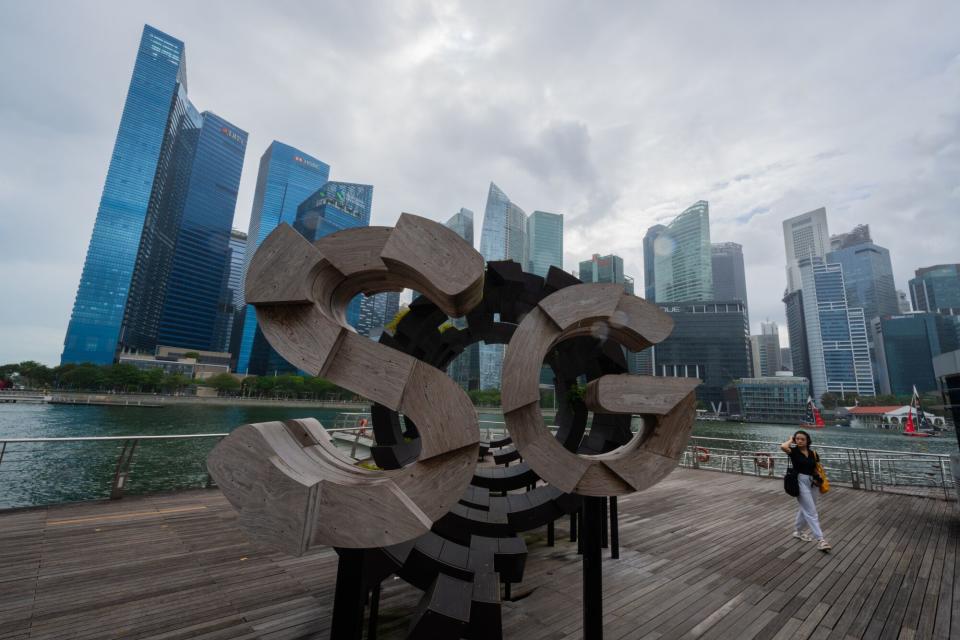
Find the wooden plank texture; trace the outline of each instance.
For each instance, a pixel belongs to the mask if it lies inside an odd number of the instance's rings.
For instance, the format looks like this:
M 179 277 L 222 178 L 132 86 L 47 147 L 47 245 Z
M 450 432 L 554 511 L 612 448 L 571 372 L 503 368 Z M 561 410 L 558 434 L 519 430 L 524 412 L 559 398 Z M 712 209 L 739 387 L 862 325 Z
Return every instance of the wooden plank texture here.
M 960 529 L 956 505 L 939 500 L 836 488 L 819 500 L 821 522 L 835 549 L 828 555 L 790 535 L 796 502 L 783 494 L 779 480 L 678 468 L 660 483 L 643 492 L 620 498 L 620 560 L 603 559 L 605 639 L 898 638 L 960 638 L 956 581 Z M 0 638 L 134 638 L 157 640 L 188 638 L 328 638 L 337 556 L 330 547 L 316 547 L 299 557 L 261 550 L 237 525 L 237 514 L 218 490 L 212 489 L 0 513 Z M 567 542 L 567 518 L 557 521 L 556 547 L 547 547 L 543 530 L 524 535 L 529 554 L 523 582 L 513 586 L 514 601 L 502 602 L 504 637 L 536 640 L 580 638 L 580 564 L 575 543 Z M 398 579 L 383 582 L 378 638 L 404 638 L 423 593 Z

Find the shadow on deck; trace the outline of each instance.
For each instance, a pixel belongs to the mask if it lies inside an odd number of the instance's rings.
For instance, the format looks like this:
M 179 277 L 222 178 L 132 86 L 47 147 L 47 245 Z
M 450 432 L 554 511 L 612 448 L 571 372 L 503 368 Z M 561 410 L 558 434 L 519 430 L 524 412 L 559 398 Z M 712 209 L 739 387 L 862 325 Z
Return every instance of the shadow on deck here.
M 829 556 L 790 536 L 795 502 L 782 493 L 781 481 L 681 469 L 647 492 L 620 500 L 621 559 L 604 561 L 605 638 L 944 638 L 960 638 L 960 563 L 960 517 L 953 502 L 837 488 L 820 501 L 821 521 L 835 549 Z M 0 638 L 274 639 L 328 637 L 337 555 L 326 547 L 296 559 L 255 549 L 235 525 L 235 513 L 217 490 L 199 490 L 167 494 L 0 513 Z M 580 565 L 575 543 L 567 542 L 566 520 L 560 520 L 555 548 L 546 547 L 541 531 L 527 536 L 530 553 L 525 579 L 503 607 L 505 637 L 529 640 L 580 638 Z M 403 638 L 420 592 L 397 579 L 383 583 L 379 638 Z

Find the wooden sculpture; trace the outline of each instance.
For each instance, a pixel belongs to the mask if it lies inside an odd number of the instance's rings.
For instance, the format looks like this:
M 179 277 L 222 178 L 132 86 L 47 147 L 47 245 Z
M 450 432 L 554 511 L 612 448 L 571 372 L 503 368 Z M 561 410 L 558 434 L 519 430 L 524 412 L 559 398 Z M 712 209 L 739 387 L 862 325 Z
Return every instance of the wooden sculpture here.
M 358 467 L 337 450 L 316 421 L 306 420 L 241 426 L 221 442 L 208 457 L 209 471 L 239 513 L 242 524 L 256 539 L 294 554 L 302 554 L 310 545 L 321 544 L 349 548 L 366 548 L 401 543 L 423 534 L 453 506 L 472 478 L 479 440 L 478 420 L 469 397 L 446 374 L 409 356 L 358 335 L 345 323 L 344 308 L 357 293 L 369 294 L 408 287 L 421 291 L 449 315 L 462 315 L 481 299 L 484 273 L 482 257 L 448 228 L 420 217 L 403 214 L 395 228 L 358 228 L 332 234 L 312 245 L 290 227 L 282 224 L 265 240 L 251 262 L 246 281 L 246 301 L 255 305 L 262 332 L 281 356 L 308 373 L 319 376 L 411 417 L 417 424 L 421 442 L 420 459 L 399 471 L 372 471 Z

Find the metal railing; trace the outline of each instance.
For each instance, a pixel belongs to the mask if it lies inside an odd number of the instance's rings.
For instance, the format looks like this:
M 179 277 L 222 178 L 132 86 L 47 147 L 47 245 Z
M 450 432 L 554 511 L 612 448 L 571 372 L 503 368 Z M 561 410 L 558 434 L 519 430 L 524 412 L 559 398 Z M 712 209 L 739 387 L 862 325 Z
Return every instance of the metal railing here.
M 126 493 L 141 493 L 213 486 L 213 481 L 206 469 L 206 457 L 213 447 L 227 433 L 66 437 L 34 438 L 0 438 L 0 509 L 96 499 L 118 499 Z M 364 434 L 358 428 L 326 429 L 335 436 L 346 435 L 344 446 L 353 454 L 362 443 Z
M 832 446 L 816 446 L 817 450 L 830 483 L 868 491 L 879 491 L 936 497 L 942 493 L 945 500 L 956 500 L 956 489 L 948 455 Z M 779 449 L 780 442 L 692 436 L 679 464 L 686 467 L 760 476 L 781 477 L 789 466 L 789 457 Z

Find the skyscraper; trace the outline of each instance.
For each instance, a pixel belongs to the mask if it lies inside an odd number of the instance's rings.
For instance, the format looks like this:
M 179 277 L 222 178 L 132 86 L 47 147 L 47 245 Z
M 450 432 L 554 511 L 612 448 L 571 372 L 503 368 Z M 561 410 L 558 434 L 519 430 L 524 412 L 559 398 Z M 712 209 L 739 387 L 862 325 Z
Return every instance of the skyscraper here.
M 666 230 L 665 226 L 658 224 L 649 228 L 643 239 L 644 271 L 644 297 L 649 301 L 655 301 L 656 297 L 656 288 L 655 267 L 656 255 L 659 248 L 656 241 L 660 234 Z
M 747 304 L 747 293 L 742 245 L 731 242 L 715 243 L 711 245 L 712 273 L 715 300 L 737 300 Z
M 796 375 L 811 380 L 808 346 L 804 310 L 803 292 L 799 289 L 790 293 L 786 293 L 783 299 L 788 329 L 791 371 Z
M 751 336 L 751 349 L 753 361 L 753 373 L 754 377 L 774 376 L 781 368 L 780 344 L 778 328 L 776 322 L 762 322 L 761 327 L 761 334 Z
M 230 252 L 229 247 L 235 208 L 247 138 L 247 134 L 213 114 L 205 111 L 193 161 L 188 190 L 184 202 L 157 333 L 157 343 L 206 351 L 218 350 L 221 345 L 216 334 L 218 311 L 223 294 L 224 277 L 228 275 Z
M 216 351 L 233 353 L 231 342 L 234 324 L 240 311 L 243 307 L 243 293 L 241 289 L 247 237 L 245 232 L 233 229 L 230 236 L 228 266 L 224 274 L 220 305 L 218 311 L 215 335 Z M 235 360 L 230 367 L 235 367 Z
M 148 351 L 156 347 L 158 339 L 184 339 L 207 347 L 212 339 L 230 230 L 246 141 L 246 133 L 211 113 L 199 113 L 188 99 L 184 43 L 146 24 L 143 31 L 95 223 L 64 344 L 62 362 L 111 363 L 120 350 Z M 186 272 L 194 266 L 201 271 L 196 276 L 213 278 L 212 284 L 197 293 L 197 315 L 184 328 L 176 324 L 184 290 L 194 277 Z
M 896 292 L 897 296 L 899 311 L 900 314 L 905 314 L 909 313 L 913 310 L 910 301 L 910 299 L 905 291 L 898 289 Z
M 660 307 L 675 321 L 673 331 L 665 340 L 653 346 L 653 373 L 657 376 L 698 378 L 703 381 L 696 391 L 697 399 L 716 410 L 720 410 L 725 400 L 724 389 L 736 379 L 751 377 L 749 330 L 744 303 L 734 302 L 678 303 Z
M 960 314 L 960 264 L 942 264 L 929 267 L 920 268 L 915 271 L 915 277 L 909 281 L 910 293 L 914 311 L 938 312 Z
M 371 296 L 361 296 L 359 315 L 356 327 L 358 333 L 378 341 L 383 328 L 392 321 L 399 311 L 400 291 L 393 291 L 376 294 Z
M 781 370 L 784 371 L 792 372 L 793 370 L 792 352 L 790 347 L 781 347 Z
M 798 260 L 797 265 L 801 282 L 810 372 L 814 399 L 819 401 L 826 392 L 841 394 L 854 393 L 865 396 L 876 395 L 867 334 L 867 327 L 862 308 L 848 307 L 841 264 L 826 264 L 822 258 Z
M 713 274 L 709 221 L 709 204 L 705 201 L 698 201 L 679 215 L 658 234 L 654 242 L 654 276 L 655 298 L 657 303 L 709 301 L 714 299 Z
M 244 284 L 250 261 L 263 240 L 281 223 L 294 224 L 298 206 L 310 195 L 325 184 L 329 177 L 330 166 L 293 147 L 274 140 L 261 157 L 249 226 L 244 269 Z M 265 373 L 269 354 L 266 343 L 257 327 L 255 311 L 252 305 L 247 305 L 243 315 L 243 321 L 234 329 L 240 332 L 237 357 L 237 371 L 241 373 Z M 259 333 L 258 352 L 254 354 L 255 338 Z
M 313 243 L 320 238 L 344 229 L 369 226 L 372 209 L 372 200 L 373 186 L 370 185 L 330 181 L 306 198 L 298 207 L 295 221 L 292 227 Z M 347 323 L 357 328 L 359 320 L 362 295 L 357 295 L 348 306 L 346 313 Z
M 447 369 L 451 378 L 465 390 L 478 390 L 480 386 L 480 343 L 474 343 L 467 346 L 450 364 Z M 461 208 L 459 212 L 453 215 L 445 224 L 473 247 L 474 241 L 474 224 L 473 213 L 470 209 Z M 466 321 L 462 318 L 457 318 L 453 320 L 455 326 L 462 329 L 466 327 Z
M 525 270 L 545 278 L 550 267 L 563 268 L 563 215 L 535 210 L 526 220 L 527 262 L 525 266 Z
M 850 232 L 831 236 L 831 250 L 826 257 L 827 263 L 837 263 L 843 266 L 843 274 L 848 303 L 852 306 L 863 308 L 865 317 L 869 320 L 880 316 L 897 314 L 899 309 L 889 251 L 873 243 L 870 236 L 869 225 L 859 225 Z
M 937 386 L 933 365 L 933 357 L 958 349 L 957 321 L 960 317 L 921 312 L 904 315 L 887 316 L 873 319 L 873 332 L 876 337 L 876 349 L 879 366 L 880 391 L 885 394 L 910 395 L 914 387 L 920 392 L 937 391 Z
M 501 189 L 491 182 L 485 210 L 480 243 L 480 252 L 485 261 L 513 260 L 521 265 L 526 265 L 526 243 L 525 239 L 526 215 Z M 504 346 L 499 344 L 480 344 L 480 389 L 499 389 Z
M 783 224 L 786 258 L 787 284 L 787 294 L 800 290 L 801 286 L 798 263 L 799 259 L 824 258 L 830 249 L 829 235 L 825 208 L 820 208 L 785 220 Z
M 591 259 L 579 262 L 579 279 L 585 283 L 624 283 L 626 288 L 627 275 L 625 277 L 622 257 L 615 255 L 600 256 L 594 253 Z

